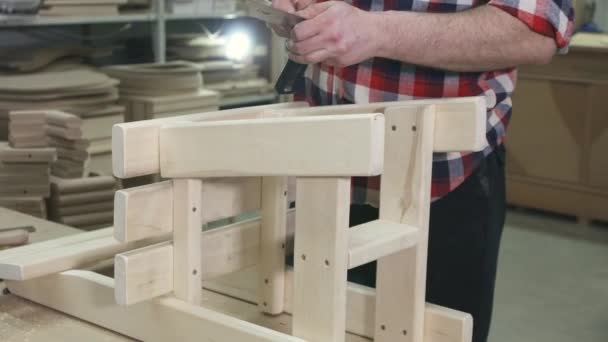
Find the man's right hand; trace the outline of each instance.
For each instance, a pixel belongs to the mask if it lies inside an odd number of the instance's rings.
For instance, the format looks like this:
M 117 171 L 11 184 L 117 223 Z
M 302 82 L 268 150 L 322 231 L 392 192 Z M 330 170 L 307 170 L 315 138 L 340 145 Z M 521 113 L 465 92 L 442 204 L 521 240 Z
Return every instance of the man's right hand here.
M 316 0 L 272 0 L 272 5 L 273 7 L 288 13 L 294 13 L 304 9 L 310 5 L 316 2 Z M 270 26 L 275 32 L 278 35 L 282 37 L 289 38 L 291 33 L 292 32 L 286 32 L 283 28 L 273 25 Z

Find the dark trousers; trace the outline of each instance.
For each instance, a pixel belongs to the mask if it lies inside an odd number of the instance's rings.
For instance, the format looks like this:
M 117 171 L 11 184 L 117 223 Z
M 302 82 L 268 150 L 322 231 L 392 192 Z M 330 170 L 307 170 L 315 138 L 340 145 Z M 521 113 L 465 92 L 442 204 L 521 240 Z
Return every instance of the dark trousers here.
M 505 149 L 501 146 L 484 160 L 478 169 L 459 187 L 445 197 L 432 204 L 431 209 L 427 280 L 427 301 L 433 303 L 472 314 L 474 318 L 474 342 L 487 342 L 492 313 L 495 282 L 499 248 L 505 217 L 505 173 L 504 169 Z M 376 262 L 349 271 L 349 281 L 375 287 Z M 350 221 L 352 226 L 378 219 L 378 209 L 363 205 L 352 205 Z

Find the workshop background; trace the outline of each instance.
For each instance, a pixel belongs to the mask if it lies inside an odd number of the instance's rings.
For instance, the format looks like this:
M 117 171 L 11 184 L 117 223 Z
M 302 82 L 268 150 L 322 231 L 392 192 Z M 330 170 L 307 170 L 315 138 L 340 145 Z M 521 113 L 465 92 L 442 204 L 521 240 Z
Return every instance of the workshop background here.
M 112 176 L 111 127 L 118 123 L 287 101 L 274 93 L 273 84 L 285 64 L 284 41 L 273 36 L 265 24 L 247 16 L 246 7 L 238 0 L 44 0 L 18 1 L 0 0 L 0 121 L 0 229 L 19 226 L 25 219 L 14 211 L 87 232 L 112 225 L 115 190 L 159 181 L 157 176 L 118 181 Z M 604 101 L 608 96 L 608 17 L 608 0 L 577 0 L 577 30 L 568 55 L 556 56 L 550 65 L 520 67 L 512 121 L 507 140 L 507 176 L 509 212 L 501 250 L 491 342 L 533 341 L 538 342 L 608 342 L 608 107 Z M 7 327 L 2 314 L 15 303 L 6 296 L 0 298 L 0 332 Z M 28 115 L 11 115 L 16 111 L 29 111 Z M 163 68 L 148 63 L 166 63 Z M 39 114 L 50 108 L 61 110 Z M 49 77 L 60 82 L 47 83 Z

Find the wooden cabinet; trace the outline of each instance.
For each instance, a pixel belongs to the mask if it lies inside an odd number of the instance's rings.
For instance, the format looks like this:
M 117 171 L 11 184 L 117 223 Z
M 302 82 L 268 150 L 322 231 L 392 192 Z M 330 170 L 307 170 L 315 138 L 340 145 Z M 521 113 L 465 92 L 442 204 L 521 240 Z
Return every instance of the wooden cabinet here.
M 513 116 L 507 137 L 508 160 L 507 166 L 508 202 L 512 204 L 562 213 L 585 219 L 608 221 L 608 35 L 584 35 L 576 37 L 569 55 L 556 57 L 550 65 L 524 67 L 520 69 L 518 86 L 513 98 L 514 106 Z

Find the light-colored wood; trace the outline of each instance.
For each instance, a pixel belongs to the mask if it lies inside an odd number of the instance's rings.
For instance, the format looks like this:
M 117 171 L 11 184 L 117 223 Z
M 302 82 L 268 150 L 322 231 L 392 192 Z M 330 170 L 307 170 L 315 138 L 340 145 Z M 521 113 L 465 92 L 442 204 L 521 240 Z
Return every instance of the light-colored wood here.
M 413 246 L 417 243 L 419 229 L 415 227 L 389 221 L 377 220 L 354 227 L 349 230 L 348 268 L 351 269 L 376 260 L 382 257 L 390 255 Z
M 87 271 L 68 271 L 63 273 L 51 275 L 44 278 L 25 282 L 7 282 L 11 292 L 19 296 L 93 323 L 124 335 L 143 341 L 159 342 L 164 341 L 200 342 L 203 336 L 210 341 L 284 342 L 304 342 L 303 340 L 251 323 L 233 317 L 199 306 L 194 306 L 172 297 L 161 298 L 131 306 L 121 306 L 115 303 L 113 279 Z
M 114 175 L 119 178 L 127 178 L 160 173 L 159 142 L 159 135 L 160 127 L 165 124 L 178 121 L 203 121 L 257 118 L 263 110 L 274 108 L 284 108 L 305 107 L 306 103 L 289 103 L 255 107 L 250 107 L 209 113 L 195 114 L 179 117 L 166 118 L 139 122 L 127 123 L 114 126 L 112 131 L 113 171 Z
M 78 227 L 85 226 L 89 226 L 95 224 L 102 224 L 108 226 L 112 226 L 113 213 L 110 209 L 109 211 L 88 213 L 79 215 L 65 216 L 61 218 L 62 223 L 71 226 Z
M 59 197 L 53 199 L 51 200 L 61 206 L 66 206 L 80 204 L 85 204 L 98 202 L 105 201 L 110 201 L 114 198 L 115 190 L 97 190 L 99 191 L 94 191 L 82 193 L 77 193 L 57 196 Z
M 435 131 L 433 147 L 434 152 L 458 152 L 481 151 L 488 145 L 486 136 L 487 106 L 485 97 L 460 97 L 456 98 L 428 99 L 396 102 L 387 102 L 334 106 L 315 107 L 300 109 L 273 109 L 265 111 L 265 116 L 269 117 L 334 115 L 358 113 L 384 113 L 392 107 L 399 107 L 404 105 L 419 106 L 436 105 Z
M 198 304 L 201 298 L 202 265 L 201 256 L 201 239 L 202 221 L 200 212 L 204 209 L 202 201 L 202 181 L 193 179 L 174 179 L 173 184 L 173 227 L 174 265 L 173 280 L 175 297 L 189 303 Z
M 202 254 L 202 280 L 213 279 L 257 264 L 259 259 L 260 243 L 260 222 L 259 218 L 255 218 L 227 226 L 203 232 L 201 244 Z M 257 295 L 255 300 L 257 303 Z
M 297 178 L 297 205 L 294 260 L 295 272 L 294 276 L 293 335 L 311 341 L 343 341 L 345 337 L 348 235 L 350 195 L 350 178 Z
M 60 111 L 46 111 L 45 114 L 47 123 L 52 125 L 65 127 L 70 128 L 75 128 L 77 129 L 81 127 L 82 123 L 82 119 L 75 115 L 68 113 Z
M 470 314 L 427 303 L 424 310 L 425 319 L 424 342 L 471 342 L 473 319 Z M 374 335 L 375 315 L 375 302 L 376 294 L 375 289 L 352 283 L 348 283 L 347 302 L 347 313 L 346 328 L 348 333 L 370 338 Z M 250 267 L 239 272 L 211 281 L 204 282 L 204 288 L 208 289 L 217 293 L 249 302 L 255 302 L 257 297 L 257 282 L 258 272 L 257 267 Z M 285 312 L 291 314 L 293 307 L 293 270 L 288 268 L 286 274 L 286 283 Z
M 168 236 L 126 244 L 117 242 L 112 235 L 112 228 L 77 235 L 37 244 L 24 246 L 0 252 L 0 279 L 13 280 L 26 280 L 83 266 L 106 258 L 110 258 L 119 253 L 155 243 L 168 240 Z
M 50 213 L 51 217 L 55 216 L 56 217 L 68 216 L 79 215 L 90 213 L 112 211 L 114 210 L 114 205 L 112 201 L 97 203 L 90 204 L 78 205 L 63 207 L 53 207 L 49 208 Z
M 11 147 L 6 143 L 0 143 L 0 162 L 4 163 L 8 162 L 31 163 L 48 163 L 54 161 L 56 157 L 56 153 L 55 149 L 51 148 L 16 149 Z
M 264 177 L 262 181 L 262 197 L 261 222 L 259 243 L 260 255 L 259 295 L 258 304 L 261 311 L 271 314 L 281 314 L 283 310 L 285 282 L 285 268 L 287 225 L 286 215 L 287 211 L 287 177 Z
M 203 198 L 207 198 L 202 215 L 204 222 L 211 222 L 217 220 L 231 217 L 246 213 L 255 211 L 261 208 L 261 177 L 246 177 L 244 178 L 232 177 L 230 178 L 220 178 L 206 179 L 203 185 Z
M 116 182 L 114 178 L 110 176 L 96 176 L 94 177 L 90 177 L 75 179 L 65 179 L 57 177 L 51 177 L 52 186 L 57 192 L 62 194 L 77 193 L 87 192 L 92 191 L 114 189 L 116 186 Z
M 173 181 L 166 181 L 118 191 L 117 190 L 114 200 L 114 237 L 121 242 L 129 242 L 165 234 L 173 231 L 174 218 L 173 215 Z
M 160 131 L 160 145 L 161 175 L 166 178 L 183 177 L 260 176 L 336 176 L 351 175 L 368 176 L 380 174 L 382 170 L 384 137 L 384 117 L 378 114 L 362 114 L 356 115 L 327 116 L 220 121 L 203 123 L 179 123 L 163 126 Z
M 27 230 L 21 229 L 9 231 L 0 231 L 0 247 L 14 246 L 18 246 L 22 245 L 27 244 L 29 238 L 29 234 Z
M 374 338 L 376 342 L 421 342 L 423 338 L 428 232 L 430 214 L 433 144 L 435 117 L 435 106 L 419 107 L 413 106 L 391 107 L 385 112 L 387 127 L 393 127 L 387 134 L 385 153 L 385 158 L 392 161 L 386 167 L 382 177 L 380 207 L 380 219 L 400 223 L 419 228 L 418 239 L 416 246 L 382 258 L 378 260 L 377 275 L 376 320 Z
M 116 300 L 119 305 L 131 305 L 167 294 L 173 291 L 173 276 L 174 264 L 173 255 L 174 251 L 171 242 L 166 242 L 116 255 L 114 264 L 115 294 Z

